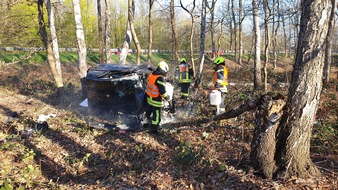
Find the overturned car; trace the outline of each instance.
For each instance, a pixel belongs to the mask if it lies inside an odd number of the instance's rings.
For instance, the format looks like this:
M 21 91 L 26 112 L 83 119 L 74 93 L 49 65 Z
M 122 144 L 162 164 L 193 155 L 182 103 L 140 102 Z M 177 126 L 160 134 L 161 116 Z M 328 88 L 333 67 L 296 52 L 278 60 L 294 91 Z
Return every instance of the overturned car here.
M 87 74 L 87 78 L 88 90 L 87 94 L 88 98 L 88 106 L 91 115 L 96 116 L 102 119 L 100 122 L 92 122 L 89 126 L 97 128 L 107 128 L 116 127 L 120 129 L 135 129 L 142 128 L 142 122 L 144 119 L 144 112 L 147 107 L 145 92 L 148 75 L 153 71 L 145 65 L 129 65 L 107 64 L 100 64 L 90 69 Z

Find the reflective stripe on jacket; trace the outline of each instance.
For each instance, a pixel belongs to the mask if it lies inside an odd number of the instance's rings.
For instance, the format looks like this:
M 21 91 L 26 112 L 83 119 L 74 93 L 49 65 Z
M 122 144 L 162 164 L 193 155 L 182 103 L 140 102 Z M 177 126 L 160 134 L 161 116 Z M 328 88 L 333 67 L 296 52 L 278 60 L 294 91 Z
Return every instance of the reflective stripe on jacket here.
M 155 98 L 159 96 L 160 94 L 159 90 L 156 84 L 155 83 L 158 77 L 162 76 L 160 75 L 155 75 L 151 73 L 148 78 L 146 92 L 149 96 Z
M 222 65 L 218 65 L 216 68 L 215 73 L 214 71 L 213 83 L 214 87 L 220 89 L 225 88 L 226 90 L 226 86 L 228 85 L 228 68 L 227 70 L 226 66 Z
M 189 83 L 191 82 L 191 78 L 190 73 L 189 65 L 185 63 L 181 64 L 180 63 L 178 67 L 179 73 L 179 83 Z
M 146 89 L 147 97 L 147 101 L 149 105 L 156 107 L 163 107 L 162 98 L 162 97 L 166 97 L 166 93 L 164 84 L 162 81 L 158 80 L 161 75 L 155 75 L 152 73 L 151 73 L 148 78 L 147 88 Z M 162 90 L 159 89 L 158 85 L 162 85 L 160 86 Z M 162 92 L 164 94 L 161 94 L 161 90 Z

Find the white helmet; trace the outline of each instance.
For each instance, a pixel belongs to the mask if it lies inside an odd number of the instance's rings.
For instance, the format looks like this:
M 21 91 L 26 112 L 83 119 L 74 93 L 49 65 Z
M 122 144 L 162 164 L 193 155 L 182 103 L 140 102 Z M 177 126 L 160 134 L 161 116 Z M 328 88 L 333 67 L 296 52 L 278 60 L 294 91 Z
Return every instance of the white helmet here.
M 169 67 L 167 63 L 163 61 L 161 61 L 160 63 L 159 61 L 158 67 L 162 69 L 164 72 L 168 72 L 169 71 Z

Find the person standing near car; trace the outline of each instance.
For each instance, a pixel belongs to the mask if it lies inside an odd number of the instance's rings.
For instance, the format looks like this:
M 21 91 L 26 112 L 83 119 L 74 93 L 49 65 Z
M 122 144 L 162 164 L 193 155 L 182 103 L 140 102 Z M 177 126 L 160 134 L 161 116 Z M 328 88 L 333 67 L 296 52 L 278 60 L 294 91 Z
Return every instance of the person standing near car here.
M 167 94 L 165 86 L 165 78 L 169 70 L 169 67 L 167 63 L 163 61 L 160 61 L 155 71 L 152 72 L 149 76 L 147 82 L 147 86 L 146 90 L 147 98 L 148 108 L 146 111 L 146 117 L 149 121 L 151 117 L 151 128 L 150 126 L 151 133 L 156 134 L 158 133 L 158 129 L 161 121 L 161 110 L 164 104 L 163 100 L 169 100 L 171 96 L 167 95 Z
M 180 88 L 180 93 L 181 99 L 186 100 L 189 98 L 189 94 L 190 94 L 189 90 L 191 82 L 191 78 L 194 76 L 194 72 L 192 68 L 187 63 L 185 58 L 181 58 L 180 61 L 179 65 L 176 67 L 176 71 Z
M 214 62 L 215 68 L 213 80 L 213 85 L 212 90 L 219 90 L 221 93 L 221 105 L 220 103 L 219 108 L 217 107 L 213 107 L 214 114 L 220 113 L 225 111 L 225 107 L 224 102 L 227 91 L 228 79 L 228 70 L 226 66 L 225 65 L 225 60 L 223 57 L 219 57 L 214 60 Z

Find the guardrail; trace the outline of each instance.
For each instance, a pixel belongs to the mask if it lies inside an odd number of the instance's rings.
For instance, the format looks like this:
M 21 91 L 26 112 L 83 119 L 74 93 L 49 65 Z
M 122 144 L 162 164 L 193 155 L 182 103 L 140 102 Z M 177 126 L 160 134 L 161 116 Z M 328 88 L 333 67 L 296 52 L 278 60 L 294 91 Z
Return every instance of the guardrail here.
M 13 47 L 0 47 L 0 51 L 10 52 L 15 51 L 25 51 L 29 52 L 34 51 L 40 51 L 38 50 L 44 51 L 45 49 L 46 48 L 36 47 L 21 47 L 15 46 Z M 233 50 L 222 50 L 214 52 L 219 55 L 231 54 L 235 54 L 235 51 Z M 78 48 L 59 48 L 59 51 L 62 52 L 77 52 L 78 50 Z M 170 50 L 157 50 L 153 49 L 152 52 L 155 53 L 169 53 L 172 51 Z M 115 54 L 119 54 L 121 52 L 121 48 L 112 48 L 110 51 Z M 97 48 L 88 48 L 87 51 L 90 52 L 99 52 L 99 49 Z M 129 48 L 128 53 L 135 53 L 137 52 L 136 49 L 130 49 Z M 245 50 L 244 49 L 244 54 L 253 54 L 253 52 Z M 147 53 L 148 51 L 148 49 L 141 49 L 141 53 Z M 188 52 L 188 50 L 178 50 L 179 54 L 180 53 Z M 204 52 L 207 54 L 211 54 L 213 52 L 209 50 Z M 277 54 L 282 54 L 285 52 L 283 51 L 278 51 Z M 195 53 L 199 53 L 199 51 L 195 49 Z

